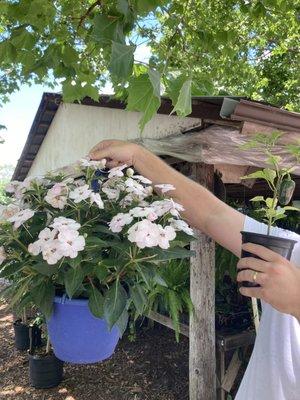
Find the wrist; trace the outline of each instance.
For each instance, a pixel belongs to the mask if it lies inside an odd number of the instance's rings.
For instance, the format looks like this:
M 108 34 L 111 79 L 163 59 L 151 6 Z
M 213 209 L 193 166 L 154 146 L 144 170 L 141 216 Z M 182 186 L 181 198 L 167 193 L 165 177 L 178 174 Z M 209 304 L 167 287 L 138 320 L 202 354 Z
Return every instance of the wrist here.
M 150 152 L 140 145 L 136 144 L 132 144 L 133 147 L 132 152 L 132 157 L 133 167 L 137 170 L 139 171 L 141 166 L 143 166 L 144 163 L 146 159 L 149 154 L 153 156 Z

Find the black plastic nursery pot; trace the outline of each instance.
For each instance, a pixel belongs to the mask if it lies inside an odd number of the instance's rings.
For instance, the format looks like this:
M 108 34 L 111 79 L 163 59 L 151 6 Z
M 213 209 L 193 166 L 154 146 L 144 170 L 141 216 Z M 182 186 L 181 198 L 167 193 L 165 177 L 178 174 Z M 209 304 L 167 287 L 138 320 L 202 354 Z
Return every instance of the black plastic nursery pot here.
M 63 378 L 63 361 L 59 360 L 53 353 L 45 355 L 33 354 L 29 354 L 29 371 L 30 385 L 36 388 L 45 389 L 58 386 L 61 382 Z
M 30 345 L 29 327 L 27 324 L 23 324 L 20 319 L 19 319 L 14 322 L 13 327 L 14 325 L 14 338 L 15 348 L 22 351 L 27 350 L 29 349 Z M 41 337 L 41 331 L 37 326 L 33 326 L 32 329 L 32 333 L 33 347 L 37 347 L 41 346 L 42 342 Z
M 288 260 L 290 260 L 292 253 L 294 247 L 297 241 L 286 238 L 278 237 L 269 235 L 250 232 L 242 231 L 242 243 L 252 243 L 256 244 L 261 245 L 279 254 Z M 259 257 L 253 254 L 246 251 L 242 250 L 241 256 L 242 258 L 246 257 L 250 257 L 259 258 Z M 242 282 L 242 286 L 247 287 L 258 287 L 259 285 L 255 283 L 251 282 Z

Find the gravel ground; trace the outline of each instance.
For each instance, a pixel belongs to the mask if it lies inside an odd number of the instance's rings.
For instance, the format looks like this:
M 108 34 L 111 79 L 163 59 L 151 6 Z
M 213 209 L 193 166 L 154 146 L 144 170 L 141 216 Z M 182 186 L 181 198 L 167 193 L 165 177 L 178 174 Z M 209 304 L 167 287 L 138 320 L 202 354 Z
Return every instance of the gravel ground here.
M 165 328 L 158 326 L 153 329 L 139 332 L 136 342 L 130 342 L 127 337 L 121 341 L 116 352 L 111 359 L 102 363 L 85 366 L 65 364 L 64 375 L 64 381 L 56 388 L 45 390 L 30 388 L 28 378 L 28 362 L 26 352 L 18 352 L 13 345 L 13 318 L 5 303 L 0 303 L 0 400 L 7 400 L 140 400 L 188 400 L 188 340 L 182 336 L 180 343 L 176 343 L 173 332 Z

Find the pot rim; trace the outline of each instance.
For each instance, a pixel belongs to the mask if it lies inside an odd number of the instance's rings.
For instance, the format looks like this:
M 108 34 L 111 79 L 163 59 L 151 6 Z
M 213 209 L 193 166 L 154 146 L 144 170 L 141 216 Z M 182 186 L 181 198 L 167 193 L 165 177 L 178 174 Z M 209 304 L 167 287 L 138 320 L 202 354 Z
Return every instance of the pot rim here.
M 240 232 L 243 236 L 243 234 L 249 234 L 264 238 L 267 238 L 272 240 L 283 241 L 292 243 L 296 244 L 297 242 L 297 240 L 291 239 L 286 237 L 276 236 L 264 234 L 248 231 L 242 231 Z
M 77 306 L 85 306 L 87 305 L 89 300 L 87 299 L 71 299 L 65 294 L 61 296 L 55 296 L 53 302 L 57 304 L 62 304 L 70 306 L 76 305 Z

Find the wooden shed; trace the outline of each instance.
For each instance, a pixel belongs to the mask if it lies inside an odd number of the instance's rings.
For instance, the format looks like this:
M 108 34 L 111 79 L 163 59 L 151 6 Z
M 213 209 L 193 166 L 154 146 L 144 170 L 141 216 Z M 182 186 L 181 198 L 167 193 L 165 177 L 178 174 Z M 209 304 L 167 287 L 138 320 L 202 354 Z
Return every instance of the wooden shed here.
M 250 188 L 241 185 L 240 177 L 251 170 L 264 165 L 264 158 L 258 154 L 240 150 L 240 145 L 246 142 L 250 135 L 259 132 L 283 131 L 282 143 L 300 141 L 300 114 L 291 112 L 263 103 L 239 97 L 198 97 L 192 99 L 192 113 L 187 117 L 183 118 L 170 114 L 172 110 L 171 101 L 163 98 L 158 114 L 147 124 L 143 133 L 139 132 L 138 123 L 141 113 L 125 111 L 124 103 L 112 99 L 108 96 L 102 96 L 98 103 L 86 97 L 80 104 L 64 104 L 60 94 L 44 93 L 22 153 L 14 172 L 13 179 L 22 180 L 29 176 L 38 176 L 71 164 L 88 153 L 89 149 L 101 140 L 111 138 L 137 141 L 165 159 L 181 171 L 213 191 L 216 172 L 224 183 L 228 194 L 237 198 L 250 197 L 269 189 L 259 182 Z M 214 242 L 199 231 L 197 240 L 192 244 L 196 254 L 191 260 L 191 295 L 195 308 L 195 314 L 190 320 L 190 327 L 182 326 L 182 333 L 190 337 L 190 400 L 212 400 L 216 398 L 216 352 L 215 313 L 215 287 L 214 283 L 215 263 Z M 295 178 L 297 182 L 296 199 L 300 199 L 300 166 L 295 172 Z M 171 327 L 170 319 L 157 315 L 150 316 L 159 322 Z M 289 158 L 280 145 L 276 150 L 288 164 Z M 232 381 L 232 377 L 226 375 L 222 370 L 218 381 Z M 225 399 L 225 390 L 219 391 L 219 398 Z

